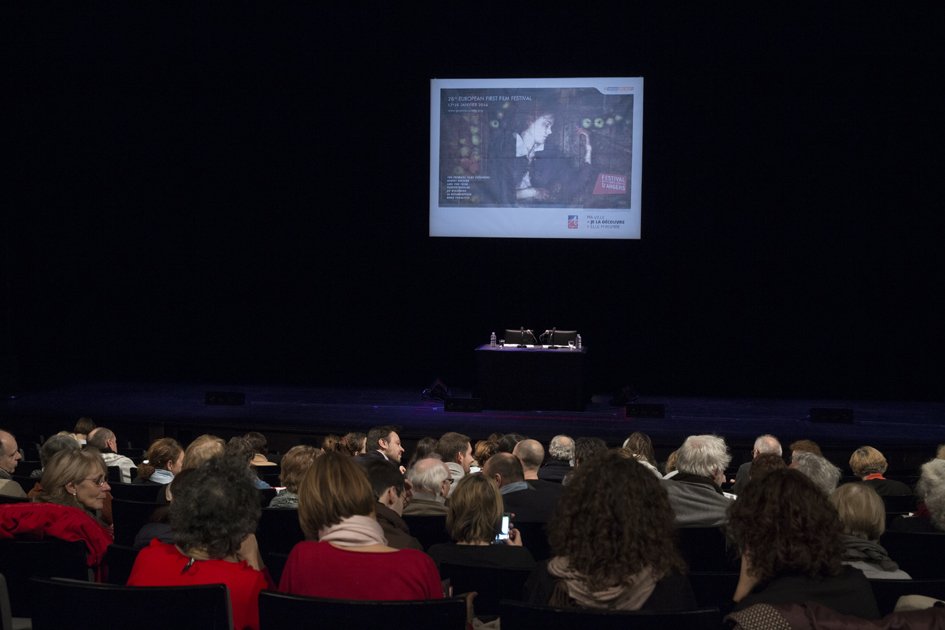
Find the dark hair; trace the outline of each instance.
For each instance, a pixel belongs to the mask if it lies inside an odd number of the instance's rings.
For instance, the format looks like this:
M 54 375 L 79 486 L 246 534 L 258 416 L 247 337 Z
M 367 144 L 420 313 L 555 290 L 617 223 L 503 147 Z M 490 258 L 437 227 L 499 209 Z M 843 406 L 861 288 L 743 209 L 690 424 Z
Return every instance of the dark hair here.
M 615 453 L 607 453 L 590 459 L 574 472 L 572 481 L 563 490 L 554 515 L 548 526 L 549 542 L 555 556 L 567 557 L 571 569 L 583 575 L 591 592 L 626 583 L 627 579 L 650 567 L 656 580 L 669 575 L 685 572 L 685 564 L 676 548 L 673 512 L 666 491 L 650 470 L 633 458 L 626 459 Z
M 498 452 L 508 453 L 512 453 L 516 445 L 528 437 L 515 433 L 508 433 L 498 440 Z
M 234 437 L 229 440 L 224 449 L 224 456 L 228 458 L 233 458 L 241 461 L 244 466 L 247 466 L 250 460 L 254 459 L 256 452 L 249 440 L 242 437 Z
M 488 471 L 490 476 L 496 474 L 502 477 L 503 484 L 521 481 L 524 481 L 524 473 L 521 461 L 514 455 L 507 453 L 497 453 L 488 460 Z
M 497 442 L 490 440 L 479 440 L 474 449 L 474 457 L 480 467 L 483 467 L 488 460 L 498 452 L 498 446 Z
M 813 577 L 840 574 L 845 546 L 841 543 L 842 526 L 837 512 L 817 486 L 802 472 L 791 469 L 773 470 L 749 483 L 743 493 L 728 509 L 728 523 L 725 528 L 728 537 L 742 553 L 750 557 L 751 565 L 750 573 L 762 582 L 767 582 L 784 572 L 803 573 Z
M 199 550 L 203 551 L 213 559 L 222 559 L 237 552 L 247 536 L 255 532 L 261 512 L 260 503 L 260 494 L 254 487 L 248 467 L 226 458 L 211 458 L 203 463 L 173 488 L 173 498 L 169 514 L 174 543 L 185 552 Z
M 269 453 L 267 440 L 264 435 L 258 432 L 252 431 L 245 434 L 244 438 L 250 443 L 256 453 L 266 456 Z
M 576 464 L 583 464 L 591 459 L 604 453 L 608 450 L 606 443 L 603 439 L 597 438 L 580 437 L 575 440 L 575 458 Z
M 375 499 L 378 499 L 389 487 L 394 487 L 398 496 L 402 495 L 405 489 L 404 478 L 398 466 L 392 462 L 377 458 L 367 463 L 365 468 Z
M 347 434 L 336 443 L 335 448 L 336 451 L 349 456 L 354 456 L 359 454 L 363 445 L 367 438 L 366 434 L 358 432 L 353 432 Z
M 629 449 L 634 456 L 641 456 L 649 463 L 655 467 L 657 463 L 653 446 L 650 438 L 645 433 L 637 431 L 631 434 L 624 443 L 623 447 Z
M 160 438 L 151 445 L 145 456 L 148 462 L 147 464 L 142 463 L 137 466 L 137 477 L 143 479 L 148 479 L 152 476 L 156 469 L 165 469 L 170 462 L 175 462 L 184 450 L 178 442 L 172 438 Z
M 374 427 L 367 433 L 366 448 L 367 451 L 381 450 L 379 441 L 383 439 L 387 442 L 391 433 L 398 433 L 402 429 L 398 426 L 386 425 L 384 426 Z
M 750 480 L 754 480 L 758 479 L 765 474 L 773 470 L 785 469 L 787 466 L 782 456 L 774 453 L 765 453 L 759 455 L 753 459 L 749 470 L 750 474 Z
M 466 449 L 470 442 L 469 436 L 454 432 L 448 432 L 439 439 L 436 450 L 444 462 L 451 463 L 455 463 L 457 453 L 461 453 L 465 454 Z
M 517 133 L 522 133 L 541 116 L 549 115 L 554 116 L 556 107 L 554 101 L 549 101 L 539 98 L 533 100 L 525 101 L 520 101 L 515 109 L 512 129 Z
M 77 422 L 73 431 L 73 433 L 86 435 L 97 427 L 94 422 L 91 418 L 85 417 L 81 417 Z
M 412 468 L 417 462 L 428 457 L 437 451 L 438 440 L 431 437 L 423 437 L 417 444 L 406 467 L 408 469 Z

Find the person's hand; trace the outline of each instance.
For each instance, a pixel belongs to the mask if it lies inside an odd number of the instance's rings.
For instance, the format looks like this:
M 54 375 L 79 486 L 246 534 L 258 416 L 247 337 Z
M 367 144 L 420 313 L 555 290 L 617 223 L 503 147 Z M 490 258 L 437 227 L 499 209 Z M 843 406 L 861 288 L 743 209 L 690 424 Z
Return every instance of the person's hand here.
M 240 548 L 236 554 L 238 561 L 246 561 L 250 566 L 261 572 L 265 567 L 258 545 L 257 539 L 254 534 L 250 534 L 242 543 Z
M 531 187 L 516 190 L 516 199 L 521 200 L 528 200 L 530 199 L 543 201 L 549 199 L 551 195 L 547 189 Z
M 515 546 L 522 546 L 522 540 L 520 532 L 515 528 L 510 528 L 509 533 L 509 537 L 504 541 L 506 545 Z

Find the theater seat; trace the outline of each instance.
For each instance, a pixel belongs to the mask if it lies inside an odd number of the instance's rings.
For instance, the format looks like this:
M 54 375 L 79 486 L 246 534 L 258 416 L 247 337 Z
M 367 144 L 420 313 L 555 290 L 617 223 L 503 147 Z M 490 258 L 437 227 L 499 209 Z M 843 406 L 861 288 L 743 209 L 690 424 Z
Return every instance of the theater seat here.
M 887 531 L 881 536 L 880 544 L 887 550 L 888 556 L 898 564 L 899 568 L 907 572 L 914 579 L 940 579 L 945 578 L 945 565 L 942 561 L 945 556 L 945 533 L 928 533 Z
M 869 579 L 881 616 L 893 613 L 899 598 L 906 595 L 921 595 L 945 601 L 945 579 L 929 580 L 885 580 Z
M 521 600 L 525 583 L 532 571 L 531 569 L 521 569 L 467 566 L 442 562 L 440 566 L 440 575 L 443 580 L 449 579 L 455 595 L 471 592 L 479 593 L 474 601 L 476 616 L 499 615 L 499 602 L 504 599 Z
M 684 628 L 688 630 L 717 630 L 721 625 L 722 616 L 717 608 L 672 613 L 660 612 L 624 612 L 594 611 L 582 609 L 561 609 L 545 606 L 539 606 L 505 600 L 500 603 L 500 614 L 502 630 L 571 630 L 575 629 L 614 630 L 675 630 Z

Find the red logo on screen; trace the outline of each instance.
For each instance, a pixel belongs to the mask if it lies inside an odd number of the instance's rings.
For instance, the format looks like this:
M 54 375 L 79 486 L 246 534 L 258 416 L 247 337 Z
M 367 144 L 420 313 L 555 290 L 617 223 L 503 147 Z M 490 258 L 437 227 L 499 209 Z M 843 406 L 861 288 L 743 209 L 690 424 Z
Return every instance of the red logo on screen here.
M 568 215 L 568 229 L 578 229 L 578 215 Z
M 623 175 L 619 175 L 599 174 L 593 194 L 625 194 L 627 191 L 627 177 Z

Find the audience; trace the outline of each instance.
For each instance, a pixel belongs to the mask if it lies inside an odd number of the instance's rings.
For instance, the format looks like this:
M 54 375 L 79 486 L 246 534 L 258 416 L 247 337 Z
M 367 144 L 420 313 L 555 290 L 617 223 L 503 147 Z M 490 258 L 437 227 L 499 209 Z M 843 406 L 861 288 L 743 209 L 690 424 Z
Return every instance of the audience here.
M 449 469 L 453 480 L 457 482 L 470 473 L 470 469 L 473 462 L 472 449 L 469 437 L 455 432 L 450 432 L 443 435 L 439 440 L 437 446 L 437 453 Z M 455 487 L 455 484 L 450 489 L 450 495 Z
M 507 453 L 512 453 L 516 445 L 527 438 L 525 436 L 515 433 L 509 433 L 502 435 L 496 440 L 498 445 L 498 452 Z
M 459 481 L 449 503 L 449 510 L 446 517 L 446 527 L 455 542 L 434 545 L 427 551 L 438 567 L 442 562 L 470 566 L 508 568 L 531 568 L 535 566 L 535 561 L 528 549 L 522 546 L 522 539 L 517 529 L 510 525 L 508 538 L 504 540 L 504 544 L 494 544 L 501 528 L 504 511 L 503 498 L 496 484 L 485 474 L 468 476 Z M 501 453 L 490 459 L 490 463 L 503 456 L 515 459 L 511 454 Z
M 726 532 L 731 542 L 741 553 L 741 576 L 734 596 L 736 612 L 755 604 L 781 604 L 813 602 L 826 606 L 837 612 L 872 620 L 879 618 L 879 612 L 869 582 L 861 571 L 844 564 L 843 528 L 836 510 L 831 506 L 821 488 L 799 470 L 784 469 L 772 471 L 751 482 L 737 501 L 733 502 L 729 510 Z
M 189 445 L 185 451 L 182 466 L 182 470 L 188 470 L 197 468 L 203 462 L 213 457 L 222 457 L 225 453 L 225 442 L 223 439 L 213 435 L 205 434 L 198 437 Z
M 382 529 L 375 517 L 375 500 L 364 469 L 349 458 L 337 453 L 326 453 L 314 462 L 302 482 L 299 492 L 299 516 L 306 540 L 295 545 L 282 572 L 280 591 L 310 596 L 349 599 L 407 600 L 443 598 L 443 591 L 435 565 L 429 556 L 413 549 L 398 550 L 388 546 Z M 365 579 L 365 575 L 372 575 L 375 579 Z
M 678 450 L 671 453 L 668 457 L 665 466 L 665 470 L 664 479 L 668 479 L 673 477 L 678 474 L 677 464 L 678 458 Z
M 288 450 L 281 461 L 280 481 L 284 487 L 270 502 L 269 507 L 294 509 L 298 509 L 298 489 L 301 482 L 307 472 L 316 459 L 323 454 L 321 450 L 309 445 L 297 445 Z
M 561 483 L 564 478 L 571 470 L 571 462 L 574 458 L 575 454 L 575 447 L 574 442 L 568 435 L 557 435 L 550 441 L 548 451 L 549 458 L 538 471 L 538 478 L 542 480 Z
M 589 461 L 593 458 L 602 455 L 607 452 L 608 448 L 606 442 L 600 438 L 588 437 L 580 437 L 575 440 L 574 445 L 574 451 L 573 466 L 572 470 L 568 472 L 562 480 L 562 484 L 566 486 L 570 482 L 570 478 L 576 468 L 585 462 Z
M 538 565 L 525 585 L 526 599 L 533 604 L 618 610 L 642 610 L 663 611 L 696 609 L 696 601 L 688 579 L 683 575 L 686 567 L 676 548 L 671 523 L 673 516 L 665 489 L 668 484 L 655 478 L 648 469 L 634 458 L 626 459 L 617 454 L 609 453 L 590 461 L 576 470 L 572 481 L 564 492 L 557 512 L 548 526 L 549 541 L 555 557 Z
M 900 516 L 892 523 L 890 530 L 906 532 L 919 532 L 940 533 L 945 532 L 945 459 L 936 458 L 923 464 L 920 469 L 920 477 L 916 487 L 916 495 L 922 502 L 914 515 L 907 517 Z
M 248 469 L 251 465 L 256 455 L 256 451 L 250 441 L 242 437 L 233 437 L 227 443 L 224 449 L 224 456 L 243 463 Z M 257 477 L 255 472 L 251 472 L 252 482 L 255 488 L 261 490 L 272 488 L 269 484 Z
M 772 454 L 779 457 L 782 456 L 782 448 L 780 443 L 774 436 L 768 435 L 762 435 L 755 440 L 752 454 L 753 460 L 759 456 L 765 454 Z M 730 490 L 731 494 L 737 495 L 741 493 L 751 478 L 751 469 L 753 462 L 752 460 L 741 465 L 736 474 L 734 484 Z
M 628 450 L 632 456 L 642 463 L 655 474 L 658 478 L 662 478 L 662 474 L 658 471 L 655 452 L 650 439 L 645 433 L 637 431 L 633 433 L 627 438 L 623 444 L 623 448 Z
M 366 451 L 362 454 L 355 456 L 354 460 L 361 465 L 365 465 L 373 459 L 378 458 L 388 460 L 400 465 L 402 455 L 404 451 L 398 432 L 400 428 L 388 425 L 372 428 L 367 435 L 366 442 Z
M 404 478 L 396 465 L 391 462 L 378 459 L 367 464 L 366 471 L 376 500 L 375 511 L 376 518 L 383 531 L 389 546 L 399 550 L 407 548 L 424 551 L 423 547 L 418 540 L 410 535 L 409 527 L 402 517 L 406 500 L 406 492 Z
M 421 460 L 430 457 L 439 458 L 436 451 L 438 440 L 431 437 L 425 437 L 419 440 L 411 456 L 406 468 L 408 470 Z
M 366 447 L 367 435 L 359 432 L 353 432 L 347 434 L 339 440 L 335 447 L 336 451 L 352 457 L 366 452 Z
M 73 435 L 78 442 L 82 445 L 86 444 L 89 433 L 96 428 L 96 426 L 92 419 L 87 417 L 81 417 L 77 422 L 73 431 Z
M 796 469 L 806 475 L 821 491 L 828 498 L 836 488 L 842 474 L 840 469 L 821 456 L 811 452 L 795 450 L 790 468 Z
M 407 472 L 407 478 L 413 489 L 413 497 L 404 509 L 404 514 L 412 516 L 443 516 L 447 515 L 446 501 L 453 481 L 450 470 L 441 460 L 432 457 L 421 460 Z
M 749 470 L 749 482 L 754 480 L 773 470 L 787 469 L 787 465 L 781 455 L 770 453 L 765 453 L 757 456 L 751 463 L 752 464 Z
M 161 438 L 154 442 L 145 455 L 146 463 L 140 464 L 137 468 L 137 477 L 135 482 L 157 485 L 165 485 L 170 483 L 176 474 L 182 470 L 183 464 L 184 450 L 178 442 L 171 438 Z
M 57 435 L 49 437 L 40 449 L 40 454 L 41 468 L 31 473 L 30 478 L 38 480 L 33 489 L 27 494 L 30 498 L 42 492 L 42 487 L 39 481 L 41 479 L 46 466 L 53 456 L 62 451 L 69 450 L 79 450 L 82 446 L 69 434 L 64 435 Z
M 27 496 L 21 485 L 16 481 L 11 478 L 21 458 L 21 455 L 15 437 L 10 433 L 6 431 L 0 430 L 0 495 L 22 498 Z
M 823 457 L 820 447 L 814 442 L 807 439 L 796 441 L 789 446 L 789 448 L 792 453 L 792 461 L 795 452 L 807 452 L 812 453 L 818 456 Z
M 545 523 L 550 520 L 556 506 L 560 490 L 538 489 L 529 485 L 525 480 L 521 461 L 510 453 L 498 453 L 488 461 L 480 474 L 493 480 L 503 498 L 507 511 L 515 515 L 515 520 L 521 522 L 536 522 Z
M 244 462 L 224 457 L 216 457 L 203 463 L 175 486 L 170 511 L 170 522 L 174 545 L 156 539 L 139 552 L 128 581 L 129 586 L 175 586 L 223 583 L 229 588 L 235 629 L 259 629 L 258 598 L 260 590 L 276 588 L 266 569 L 254 535 L 261 512 L 259 494 L 253 487 L 251 474 Z
M 841 486 L 830 495 L 829 500 L 838 512 L 843 528 L 842 540 L 845 552 L 844 564 L 848 564 L 862 571 L 868 579 L 911 579 L 908 573 L 898 569 L 898 565 L 888 557 L 886 550 L 879 544 L 879 540 L 885 529 L 885 505 L 880 497 L 872 487 L 861 483 L 848 483 Z
M 870 446 L 862 446 L 852 454 L 849 464 L 854 474 L 862 479 L 864 483 L 873 488 L 879 496 L 912 496 L 912 490 L 905 484 L 899 481 L 885 479 L 883 475 L 887 469 L 887 461 L 880 451 Z
M 483 467 L 488 460 L 490 458 L 498 452 L 498 443 L 490 440 L 479 440 L 476 445 L 473 452 L 474 461 L 474 465 L 480 469 Z
M 174 479 L 171 483 L 166 486 L 168 504 L 159 506 L 152 514 L 150 521 L 143 526 L 136 535 L 133 545 L 133 549 L 140 550 L 148 546 L 152 540 L 157 539 L 162 543 L 173 544 L 173 535 L 170 523 L 170 505 L 173 501 L 173 493 L 188 476 L 194 472 L 195 468 L 184 468 Z
M 524 480 L 532 487 L 539 490 L 549 490 L 553 492 L 559 492 L 564 487 L 559 483 L 539 479 L 538 474 L 544 459 L 544 449 L 541 444 L 536 440 L 527 439 L 517 444 L 513 450 L 513 455 L 518 458 L 521 463 L 524 475 Z
M 343 438 L 333 434 L 331 434 L 323 438 L 321 445 L 321 451 L 324 453 L 337 451 L 337 446 Z
M 714 435 L 697 435 L 688 437 L 677 452 L 677 474 L 664 482 L 675 517 L 675 522 L 678 527 L 717 527 L 725 523 L 731 500 L 722 493 L 721 485 L 725 480 L 725 471 L 731 460 L 731 456 L 723 439 Z
M 102 519 L 102 510 L 110 487 L 107 481 L 107 469 L 99 452 L 92 447 L 82 450 L 65 450 L 55 455 L 48 463 L 41 481 L 42 492 L 32 498 L 33 502 L 63 505 L 81 510 L 105 529 L 109 529 Z
M 278 464 L 271 462 L 268 458 L 269 451 L 268 446 L 268 442 L 264 435 L 258 432 L 252 431 L 245 434 L 244 437 L 254 449 L 254 456 L 252 460 L 251 465 L 258 467 L 265 466 L 277 466 Z
M 131 483 L 131 469 L 136 468 L 135 464 L 130 458 L 118 454 L 117 438 L 114 432 L 107 428 L 103 427 L 97 427 L 88 434 L 88 446 L 96 448 L 100 452 L 107 467 L 115 467 L 119 468 L 122 483 Z

